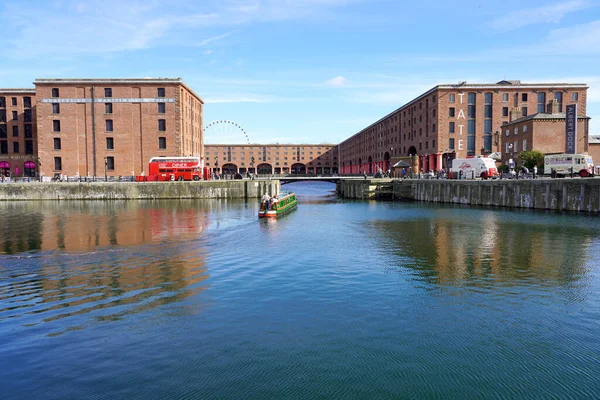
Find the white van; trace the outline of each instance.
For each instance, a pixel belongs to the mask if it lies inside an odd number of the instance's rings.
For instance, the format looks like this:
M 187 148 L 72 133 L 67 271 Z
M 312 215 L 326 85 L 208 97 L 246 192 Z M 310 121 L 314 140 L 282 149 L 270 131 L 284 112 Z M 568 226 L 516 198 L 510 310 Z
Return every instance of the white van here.
M 488 157 L 468 157 L 466 158 L 458 158 L 453 160 L 449 178 L 452 179 L 468 178 L 468 179 L 481 177 L 480 178 L 484 179 L 496 177 L 498 173 L 496 166 L 495 160 Z
M 594 164 L 591 156 L 582 154 L 554 154 L 550 155 L 545 155 L 544 160 L 544 175 L 550 175 L 552 170 L 554 170 L 558 176 L 565 176 L 571 173 L 570 167 L 572 168 L 572 172 L 582 177 L 594 176 Z

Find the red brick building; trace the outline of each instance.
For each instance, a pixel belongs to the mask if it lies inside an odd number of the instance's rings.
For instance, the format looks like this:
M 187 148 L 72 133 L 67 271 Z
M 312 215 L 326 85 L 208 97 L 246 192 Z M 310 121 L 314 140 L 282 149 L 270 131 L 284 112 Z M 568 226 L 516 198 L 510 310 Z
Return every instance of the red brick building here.
M 586 115 L 587 84 L 562 84 L 558 83 L 524 84 L 519 81 L 502 81 L 494 84 L 469 84 L 465 82 L 454 85 L 438 85 L 382 118 L 339 144 L 340 173 L 346 174 L 373 173 L 379 168 L 386 170 L 402 157 L 412 156 L 418 158 L 420 168 L 426 171 L 444 169 L 454 158 L 501 152 L 501 135 L 502 125 L 509 122 L 510 110 L 517 108 L 523 117 L 546 111 L 553 99 L 557 100 L 560 113 L 567 104 L 578 104 L 578 115 Z
M 36 176 L 38 161 L 35 97 L 35 89 L 0 89 L 0 174 L 4 177 L 19 177 L 23 176 L 32 177 Z
M 237 145 L 216 144 L 204 146 L 205 154 L 205 165 L 211 168 L 211 170 L 226 173 L 246 172 L 264 174 L 328 174 L 337 173 L 338 160 L 337 145 L 329 144 L 277 144 L 265 145 L 259 144 Z
M 513 159 L 520 166 L 519 153 L 523 151 L 536 150 L 545 154 L 564 153 L 566 149 L 566 112 L 559 112 L 559 106 L 557 101 L 553 101 L 550 106 L 549 112 L 541 112 L 528 116 L 515 119 L 502 126 L 501 134 L 502 152 L 501 164 L 508 164 L 509 159 Z M 589 150 L 589 117 L 578 115 L 577 120 L 577 132 L 576 153 L 585 155 Z M 519 115 L 521 111 L 517 108 L 512 111 L 510 115 Z
M 59 173 L 69 176 L 128 176 L 148 173 L 148 160 L 155 156 L 200 156 L 203 152 L 202 132 L 203 120 L 203 100 L 179 79 L 145 78 L 141 79 L 36 79 L 35 86 L 37 115 L 38 151 L 42 175 L 49 176 Z

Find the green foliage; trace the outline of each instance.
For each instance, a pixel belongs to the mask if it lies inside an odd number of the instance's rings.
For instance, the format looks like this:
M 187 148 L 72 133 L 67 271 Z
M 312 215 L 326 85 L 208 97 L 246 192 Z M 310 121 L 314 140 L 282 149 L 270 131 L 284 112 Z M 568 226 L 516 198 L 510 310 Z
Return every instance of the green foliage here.
M 542 152 L 535 150 L 528 151 L 524 151 L 520 153 L 519 157 L 521 164 L 531 170 L 536 164 L 539 168 L 543 168 L 544 164 L 544 155 Z
M 497 168 L 498 172 L 502 172 L 505 173 L 509 172 L 509 168 L 508 165 L 501 165 Z

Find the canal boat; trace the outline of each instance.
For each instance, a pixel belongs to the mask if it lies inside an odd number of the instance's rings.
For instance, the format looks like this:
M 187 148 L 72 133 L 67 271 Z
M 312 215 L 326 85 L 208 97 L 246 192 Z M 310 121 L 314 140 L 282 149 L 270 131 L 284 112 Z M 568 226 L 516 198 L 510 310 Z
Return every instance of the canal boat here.
M 260 207 L 258 213 L 258 218 L 276 218 L 281 216 L 297 208 L 297 204 L 298 204 L 295 193 L 283 193 L 268 200 L 261 201 Z

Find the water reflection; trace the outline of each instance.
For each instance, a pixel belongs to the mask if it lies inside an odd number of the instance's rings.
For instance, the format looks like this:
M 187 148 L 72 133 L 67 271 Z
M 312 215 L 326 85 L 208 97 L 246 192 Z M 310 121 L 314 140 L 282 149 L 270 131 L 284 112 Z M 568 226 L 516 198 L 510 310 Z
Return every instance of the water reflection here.
M 563 284 L 579 280 L 586 272 L 586 264 L 589 259 L 589 248 L 593 240 L 600 236 L 596 227 L 587 227 L 567 217 L 557 217 L 552 220 L 539 218 L 535 214 L 504 213 L 496 211 L 468 211 L 447 209 L 434 211 L 425 218 L 414 218 L 371 221 L 371 227 L 386 238 L 383 247 L 402 261 L 401 267 L 409 267 L 431 282 L 446 284 L 482 284 L 501 281 L 507 283 L 534 281 L 538 284 Z
M 192 239 L 198 237 L 210 224 L 208 215 L 217 207 L 226 207 L 226 203 L 181 200 L 173 202 L 158 201 L 148 202 L 117 201 L 111 202 L 33 202 L 5 203 L 0 205 L 0 218 L 4 223 L 0 225 L 1 253 L 12 254 L 37 250 L 46 251 L 58 249 L 70 252 L 89 251 L 105 246 L 130 246 L 154 242 L 167 238 Z
M 57 335 L 73 330 L 82 329 L 93 323 L 115 320 L 163 305 L 178 302 L 205 289 L 205 281 L 209 276 L 205 264 L 206 251 L 202 240 L 209 223 L 208 210 L 201 208 L 203 204 L 191 201 L 162 203 L 125 202 L 17 203 L 3 205 L 0 218 L 6 221 L 0 231 L 4 255 L 0 255 L 0 321 L 7 320 L 48 335 Z M 201 303 L 195 302 L 193 309 L 198 308 Z

